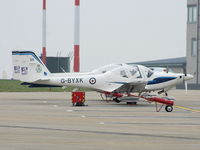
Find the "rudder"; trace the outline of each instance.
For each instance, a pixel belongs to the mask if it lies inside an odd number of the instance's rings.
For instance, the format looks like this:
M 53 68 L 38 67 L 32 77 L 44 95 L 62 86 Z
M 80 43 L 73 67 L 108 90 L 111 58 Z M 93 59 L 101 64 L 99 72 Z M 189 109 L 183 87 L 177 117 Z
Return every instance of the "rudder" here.
M 32 82 L 36 81 L 40 79 L 46 78 L 50 73 L 46 66 L 44 64 L 41 60 L 41 59 L 36 56 L 34 52 L 30 51 L 12 51 L 13 72 L 13 79 L 19 80 L 25 82 Z

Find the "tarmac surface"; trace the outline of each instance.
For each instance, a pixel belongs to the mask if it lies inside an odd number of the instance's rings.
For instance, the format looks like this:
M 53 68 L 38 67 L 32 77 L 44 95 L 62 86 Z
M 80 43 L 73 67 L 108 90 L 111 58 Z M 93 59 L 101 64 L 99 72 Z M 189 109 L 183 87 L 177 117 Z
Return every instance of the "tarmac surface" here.
M 59 92 L 61 93 L 48 92 L 26 93 L 0 93 L 0 150 L 86 150 L 156 150 L 199 150 L 200 146 L 200 91 L 188 91 L 187 96 L 183 90 L 174 90 L 168 94 L 172 95 L 176 98 L 174 111 L 169 113 L 162 109 L 161 112 L 156 112 L 154 104 L 141 101 L 136 105 L 127 105 L 124 103 L 109 102 L 102 100 L 98 93 L 94 92 L 90 92 L 86 93 L 86 103 L 90 106 L 82 107 L 73 107 L 71 103 L 71 93 Z

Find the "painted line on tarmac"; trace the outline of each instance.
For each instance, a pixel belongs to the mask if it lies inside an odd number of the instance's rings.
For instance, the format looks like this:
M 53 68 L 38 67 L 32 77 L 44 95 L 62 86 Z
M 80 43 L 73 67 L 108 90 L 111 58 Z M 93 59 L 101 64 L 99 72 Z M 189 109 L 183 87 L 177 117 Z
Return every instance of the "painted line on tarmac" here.
M 187 137 L 181 136 L 165 135 L 155 134 L 139 133 L 135 133 L 119 132 L 104 131 L 100 131 L 84 130 L 67 129 L 54 128 L 40 127 L 27 126 L 11 125 L 1 125 L 0 123 L 0 128 L 6 128 L 23 129 L 40 130 L 54 131 L 69 132 L 87 133 L 94 134 L 111 135 L 126 136 L 134 136 L 141 137 L 160 138 L 165 138 L 169 139 L 186 140 L 199 141 L 200 139 L 199 137 Z
M 173 107 L 177 108 L 190 111 L 195 112 L 196 112 L 200 113 L 200 110 L 190 108 L 181 106 L 174 105 L 176 106 Z
M 155 125 L 170 126 L 200 126 L 200 123 L 177 123 L 175 122 L 171 123 L 173 122 L 168 123 L 164 122 L 164 123 L 159 122 L 157 123 L 153 123 L 143 122 L 145 123 L 137 122 L 104 122 L 107 124 L 120 124 L 124 125 L 122 124 L 127 125 L 151 125 L 155 126 Z
M 99 124 L 104 125 L 105 123 L 104 122 L 100 122 Z
M 65 110 L 68 112 L 73 112 L 73 110 Z

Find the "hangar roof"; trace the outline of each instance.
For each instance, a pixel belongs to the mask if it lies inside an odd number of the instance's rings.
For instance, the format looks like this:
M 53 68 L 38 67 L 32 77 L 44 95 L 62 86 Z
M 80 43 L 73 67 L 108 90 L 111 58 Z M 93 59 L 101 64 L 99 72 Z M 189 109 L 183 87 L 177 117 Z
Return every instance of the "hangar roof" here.
M 186 57 L 180 57 L 176 58 L 163 59 L 148 61 L 141 62 L 127 63 L 130 64 L 139 64 L 144 65 L 148 67 L 175 67 L 179 66 L 183 67 L 186 66 Z

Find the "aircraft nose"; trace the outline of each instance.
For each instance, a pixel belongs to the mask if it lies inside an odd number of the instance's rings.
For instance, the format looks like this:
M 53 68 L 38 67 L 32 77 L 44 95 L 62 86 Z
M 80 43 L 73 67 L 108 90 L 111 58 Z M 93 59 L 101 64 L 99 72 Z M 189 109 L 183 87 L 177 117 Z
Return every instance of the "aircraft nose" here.
M 186 76 L 185 74 L 184 80 L 187 80 L 185 81 L 190 80 L 194 78 L 193 75 L 189 74 L 187 74 Z

